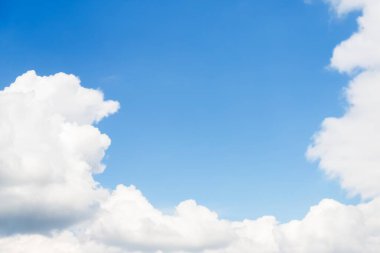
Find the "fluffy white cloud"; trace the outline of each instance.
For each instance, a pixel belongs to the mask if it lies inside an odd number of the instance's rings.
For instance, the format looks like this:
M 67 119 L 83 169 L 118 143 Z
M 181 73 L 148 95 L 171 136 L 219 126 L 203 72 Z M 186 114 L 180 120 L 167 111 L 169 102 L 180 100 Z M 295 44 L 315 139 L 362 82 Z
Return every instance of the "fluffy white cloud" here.
M 380 195 L 380 146 L 380 58 L 380 1 L 374 0 L 364 0 L 358 1 L 342 0 L 334 2 L 338 12 L 345 6 L 350 10 L 349 6 L 362 6 L 363 14 L 359 19 L 360 28 L 358 32 L 342 43 L 335 49 L 331 65 L 339 70 L 349 72 L 358 68 L 363 70 L 350 84 L 346 91 L 348 106 L 346 113 L 341 118 L 328 118 L 323 122 L 321 131 L 315 136 L 313 145 L 309 148 L 308 153 L 309 158 L 319 160 L 320 166 L 327 174 L 340 180 L 342 186 L 347 189 L 353 194 L 359 194 L 365 198 L 376 197 Z
M 380 207 L 380 199 L 355 206 L 349 206 L 327 199 L 312 207 L 303 220 L 296 220 L 283 224 L 279 224 L 274 217 L 263 217 L 256 220 L 232 221 L 217 219 L 216 214 L 201 206 L 197 206 L 194 202 L 188 201 L 179 205 L 175 213 L 171 215 L 165 215 L 150 205 L 140 192 L 133 187 L 118 186 L 113 195 L 101 209 L 94 221 L 88 221 L 68 231 L 43 235 L 34 234 L 24 235 L 16 235 L 0 238 L 0 252 L 18 253 L 31 252 L 45 253 L 49 252 L 78 253 L 94 252 L 99 253 L 161 253 L 165 252 L 180 253 L 250 253 L 254 252 L 265 253 L 359 253 L 363 252 L 376 253 L 380 247 L 380 218 L 378 214 Z
M 216 213 L 190 200 L 180 203 L 172 214 L 166 214 L 153 207 L 145 197 L 134 187 L 118 186 L 113 192 L 103 188 L 93 179 L 93 173 L 101 173 L 104 169 L 102 158 L 111 141 L 92 124 L 117 111 L 119 104 L 113 101 L 105 101 L 100 91 L 84 88 L 75 76 L 60 73 L 55 75 L 42 77 L 31 71 L 17 78 L 15 82 L 0 92 L 0 235 L 0 252 L 15 253 L 51 253 L 213 253 L 343 253 L 379 252 L 380 246 L 380 157 L 380 99 L 380 65 L 378 16 L 380 9 L 378 0 L 328 0 L 340 16 L 353 10 L 363 10 L 363 15 L 359 20 L 360 28 L 358 32 L 335 49 L 331 65 L 340 71 L 349 72 L 359 68 L 365 70 L 353 80 L 346 91 L 349 106 L 343 117 L 326 119 L 308 151 L 308 156 L 319 161 L 321 167 L 328 175 L 339 179 L 343 187 L 372 201 L 355 206 L 345 205 L 327 199 L 312 207 L 303 219 L 281 224 L 272 216 L 262 217 L 256 220 L 232 221 L 220 219 Z
M 331 5 L 331 6 L 336 13 L 340 16 L 341 16 L 348 13 L 354 10 L 360 10 L 364 8 L 368 2 L 372 1 L 370 0 L 323 0 L 326 2 Z
M 348 39 L 335 48 L 331 62 L 331 66 L 342 72 L 351 72 L 357 69 L 371 70 L 380 68 L 380 29 L 379 25 L 380 21 L 380 1 L 376 0 L 329 0 L 333 5 L 339 14 L 343 14 L 358 8 L 364 13 L 358 20 L 359 30 Z
M 380 196 L 380 106 L 380 71 L 369 71 L 361 74 L 352 82 L 346 92 L 349 103 L 349 108 L 343 117 L 339 118 L 328 118 L 324 120 L 321 131 L 316 135 L 314 145 L 308 150 L 308 157 L 315 159 L 319 159 L 321 168 L 326 171 L 329 176 L 339 178 L 342 186 L 347 189 L 353 194 L 359 194 L 366 198 Z
M 331 253 L 378 252 L 380 247 L 380 218 L 377 213 L 380 209 L 380 201 L 376 200 L 369 203 L 356 206 L 349 206 L 343 205 L 333 200 L 323 200 L 319 205 L 312 207 L 303 220 L 292 221 L 286 224 L 281 225 L 277 233 L 278 244 L 280 245 L 280 251 L 285 253 L 298 252 L 319 253 L 317 252 Z
M 135 187 L 127 187 L 119 185 L 108 200 L 103 204 L 95 219 L 89 228 L 87 232 L 98 240 L 104 241 L 108 243 L 123 246 L 129 248 L 136 249 L 172 251 L 178 250 L 198 251 L 207 248 L 222 248 L 228 244 L 234 237 L 227 222 L 219 220 L 217 214 L 202 206 L 197 205 L 195 201 L 190 200 L 182 202 L 177 206 L 173 215 L 166 215 L 153 207 Z
M 8 232 L 16 232 L 24 230 L 45 229 L 64 226 L 82 217 L 87 216 L 107 193 L 92 178 L 93 173 L 101 172 L 105 167 L 101 162 L 105 151 L 110 144 L 110 139 L 91 124 L 114 112 L 118 109 L 118 103 L 111 101 L 104 101 L 101 92 L 81 87 L 79 79 L 74 76 L 61 73 L 51 76 L 39 77 L 33 70 L 19 77 L 11 85 L 0 92 L 0 230 Z

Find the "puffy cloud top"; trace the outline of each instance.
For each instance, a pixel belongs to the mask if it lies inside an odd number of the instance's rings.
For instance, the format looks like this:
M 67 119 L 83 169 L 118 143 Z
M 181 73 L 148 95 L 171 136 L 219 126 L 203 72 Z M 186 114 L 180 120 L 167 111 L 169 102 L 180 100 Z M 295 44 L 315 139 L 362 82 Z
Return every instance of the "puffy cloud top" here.
M 380 0 L 342 0 L 338 1 L 331 1 L 338 13 L 345 13 L 360 7 L 364 13 L 358 18 L 359 26 L 359 31 L 336 47 L 330 64 L 337 69 L 344 72 L 351 72 L 357 69 L 362 70 L 351 82 L 345 91 L 348 107 L 345 114 L 339 118 L 332 117 L 324 120 L 321 131 L 317 133 L 308 151 L 308 158 L 319 160 L 321 168 L 330 176 L 339 179 L 343 188 L 348 189 L 351 194 L 358 194 L 365 198 L 379 197 L 380 193 L 380 144 L 380 99 L 380 45 Z
M 101 133 L 92 123 L 100 120 L 104 117 L 117 111 L 119 103 L 112 101 L 104 101 L 102 92 L 81 87 L 79 79 L 75 76 L 62 73 L 50 76 L 37 76 L 34 71 L 30 71 L 16 79 L 14 83 L 0 92 L 0 203 L 0 229 L 9 231 L 44 229 L 65 226 L 83 216 L 87 216 L 107 193 L 92 179 L 92 174 L 104 171 L 104 166 L 101 161 L 107 148 L 110 144 L 110 140 L 107 135 Z
M 207 248 L 221 248 L 225 246 L 235 237 L 230 228 L 228 222 L 219 220 L 217 214 L 204 207 L 198 205 L 192 200 L 184 201 L 177 206 L 173 215 L 166 215 L 153 207 L 135 187 L 126 187 L 120 184 L 103 206 L 87 232 L 97 239 L 112 244 L 124 246 L 128 248 L 132 248 L 150 250 L 158 249 L 168 251 L 180 250 L 197 251 Z
M 4 89 L 3 94 L 9 94 L 28 96 L 36 103 L 43 105 L 48 113 L 61 116 L 65 121 L 82 125 L 90 124 L 98 122 L 107 116 L 116 112 L 119 108 L 119 103 L 111 100 L 107 101 L 104 100 L 102 92 L 96 90 L 85 88 L 80 85 L 80 80 L 76 76 L 63 73 L 59 73 L 49 76 L 38 76 L 35 71 L 29 71 L 20 76 L 8 87 Z
M 335 48 L 331 62 L 331 66 L 342 72 L 351 72 L 357 69 L 361 70 L 378 69 L 380 68 L 380 26 L 378 25 L 380 22 L 380 1 L 376 0 L 329 0 L 339 15 L 347 13 L 356 9 L 362 10 L 363 14 L 358 20 L 359 30 L 355 33 L 347 40 L 343 42 Z

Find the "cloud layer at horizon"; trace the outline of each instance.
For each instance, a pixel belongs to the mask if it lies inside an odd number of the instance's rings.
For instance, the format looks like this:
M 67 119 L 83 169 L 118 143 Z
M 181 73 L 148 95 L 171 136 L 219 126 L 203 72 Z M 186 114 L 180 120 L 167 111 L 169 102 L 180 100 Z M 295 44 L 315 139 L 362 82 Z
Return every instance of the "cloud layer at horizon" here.
M 271 215 L 254 220 L 232 221 L 220 219 L 216 213 L 192 200 L 180 202 L 172 214 L 165 214 L 150 204 L 140 191 L 133 186 L 118 185 L 114 190 L 102 187 L 92 176 L 97 173 L 102 173 L 105 168 L 101 161 L 111 142 L 108 136 L 100 132 L 94 124 L 117 111 L 119 107 L 117 101 L 106 101 L 100 91 L 81 87 L 78 77 L 61 73 L 50 76 L 39 76 L 32 70 L 17 78 L 15 82 L 0 92 L 0 216 L 0 252 L 19 253 L 29 252 L 86 253 L 160 253 L 164 252 L 183 253 L 197 252 L 204 253 L 241 253 L 262 252 L 266 253 L 329 252 L 377 252 L 380 247 L 380 184 L 380 143 L 380 103 L 377 99 L 380 95 L 380 46 L 380 3 L 375 0 L 329 0 L 330 4 L 340 16 L 355 10 L 362 10 L 363 14 L 359 19 L 359 30 L 353 36 L 336 47 L 330 65 L 339 71 L 350 73 L 360 70 L 346 89 L 348 107 L 346 112 L 341 118 L 327 118 L 307 151 L 308 157 L 319 161 L 320 168 L 333 178 L 337 179 L 350 194 L 357 194 L 370 201 L 355 206 L 342 204 L 328 198 L 313 206 L 303 219 L 281 224 Z

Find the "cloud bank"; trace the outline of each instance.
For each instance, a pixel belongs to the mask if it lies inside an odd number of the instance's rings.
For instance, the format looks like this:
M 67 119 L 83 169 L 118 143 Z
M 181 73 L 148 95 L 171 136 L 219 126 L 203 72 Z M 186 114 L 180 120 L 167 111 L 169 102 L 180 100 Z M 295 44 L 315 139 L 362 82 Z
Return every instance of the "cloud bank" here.
M 360 9 L 363 13 L 358 21 L 359 29 L 353 36 L 336 47 L 330 65 L 339 71 L 349 73 L 359 71 L 346 90 L 348 109 L 341 118 L 327 118 L 307 151 L 308 158 L 318 161 L 321 169 L 333 178 L 337 179 L 349 193 L 359 195 L 369 201 L 358 205 L 344 205 L 336 201 L 327 199 L 312 207 L 303 219 L 280 224 L 275 217 L 267 216 L 254 220 L 232 221 L 220 219 L 216 213 L 192 200 L 181 202 L 172 214 L 165 214 L 150 204 L 140 191 L 133 186 L 120 185 L 113 189 L 105 189 L 92 176 L 105 170 L 102 160 L 110 142 L 108 136 L 100 132 L 95 123 L 117 111 L 119 107 L 118 102 L 105 100 L 101 91 L 81 87 L 78 77 L 61 73 L 50 76 L 39 76 L 31 70 L 18 78 L 0 93 L 0 252 L 15 253 L 90 253 L 250 253 L 255 252 L 264 253 L 379 252 L 380 242 L 380 138 L 380 78 L 380 2 L 376 0 L 330 0 L 329 3 L 339 16 Z
M 328 118 L 324 120 L 321 131 L 315 136 L 314 141 L 308 151 L 308 156 L 312 159 L 319 160 L 320 167 L 329 175 L 339 180 L 343 188 L 347 189 L 352 194 L 358 194 L 365 198 L 379 197 L 380 191 L 380 99 L 380 0 L 341 0 L 339 1 L 331 1 L 340 13 L 346 13 L 358 7 L 362 7 L 363 15 L 358 19 L 359 30 L 347 40 L 343 42 L 335 48 L 331 62 L 332 67 L 342 72 L 353 73 L 360 69 L 360 73 L 353 79 L 345 91 L 348 107 L 345 114 L 339 118 Z
M 79 79 L 74 76 L 60 73 L 53 76 L 43 77 L 37 76 L 34 71 L 30 71 L 16 79 L 14 83 L 0 92 L 0 231 L 6 233 L 19 232 L 25 230 L 46 230 L 62 227 L 90 215 L 101 200 L 107 197 L 107 191 L 97 184 L 92 177 L 93 173 L 103 172 L 104 166 L 101 162 L 105 152 L 110 144 L 110 139 L 91 124 L 118 110 L 118 103 L 113 101 L 104 101 L 101 92 L 81 87 Z

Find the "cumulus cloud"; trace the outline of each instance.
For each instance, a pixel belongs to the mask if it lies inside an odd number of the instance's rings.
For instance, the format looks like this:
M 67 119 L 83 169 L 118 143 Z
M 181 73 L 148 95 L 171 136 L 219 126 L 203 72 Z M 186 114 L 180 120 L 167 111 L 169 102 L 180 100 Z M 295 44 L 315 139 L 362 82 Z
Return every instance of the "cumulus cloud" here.
M 350 191 L 351 194 L 359 194 L 365 198 L 374 197 L 379 196 L 380 192 L 380 131 L 380 71 L 369 71 L 361 74 L 353 80 L 346 92 L 349 103 L 349 107 L 345 115 L 339 118 L 329 118 L 325 119 L 322 125 L 322 129 L 316 136 L 313 144 L 308 151 L 308 156 L 313 159 L 318 159 L 321 167 L 329 176 L 339 178 L 342 186 Z
M 340 45 L 335 48 L 331 62 L 331 66 L 342 72 L 346 72 L 348 73 L 358 69 L 361 70 L 378 70 L 380 67 L 380 49 L 379 45 L 380 41 L 380 29 L 378 24 L 380 23 L 380 1 L 376 0 L 329 0 L 334 7 L 338 14 L 344 14 L 356 9 L 360 9 L 364 14 L 358 18 L 358 31 L 351 36 L 348 40 L 343 41 Z
M 356 206 L 347 206 L 332 200 L 327 199 L 322 201 L 316 206 L 311 208 L 309 212 L 303 220 L 290 222 L 280 226 L 277 236 L 280 247 L 280 252 L 309 252 L 313 253 L 322 252 L 334 253 L 343 252 L 347 253 L 360 252 L 378 252 L 380 245 L 380 220 L 377 214 L 380 209 L 380 204 L 379 200 L 373 201 L 367 204 L 363 204 Z
M 15 253 L 51 253 L 225 253 L 343 253 L 379 252 L 380 246 L 380 163 L 380 101 L 380 87 L 379 18 L 379 0 L 328 0 L 339 16 L 354 10 L 362 10 L 363 14 L 359 19 L 359 31 L 335 49 L 330 65 L 343 73 L 361 69 L 361 73 L 355 77 L 346 90 L 348 105 L 346 113 L 341 118 L 326 118 L 307 153 L 309 158 L 318 160 L 321 168 L 329 175 L 338 179 L 343 187 L 353 194 L 359 194 L 370 201 L 357 205 L 345 205 L 327 198 L 311 208 L 303 219 L 281 224 L 271 215 L 254 220 L 232 221 L 220 219 L 216 213 L 192 200 L 182 201 L 171 214 L 164 213 L 152 206 L 139 190 L 132 186 L 119 185 L 113 190 L 105 189 L 94 180 L 93 175 L 104 171 L 103 157 L 110 143 L 108 136 L 101 133 L 95 124 L 119 109 L 118 102 L 105 100 L 100 91 L 82 87 L 77 77 L 61 73 L 50 76 L 39 76 L 32 70 L 17 78 L 15 82 L 0 92 L 0 252 Z
M 341 16 L 355 10 L 360 10 L 364 8 L 368 2 L 372 0 L 323 0 L 326 2 L 331 6 L 334 12 L 335 12 L 340 16 Z
M 361 73 L 353 79 L 345 92 L 348 103 L 348 107 L 345 114 L 338 118 L 331 117 L 324 120 L 321 131 L 315 136 L 313 145 L 309 148 L 308 153 L 309 158 L 319 160 L 320 166 L 327 174 L 340 180 L 342 186 L 352 194 L 359 194 L 365 198 L 378 197 L 380 193 L 380 144 L 380 102 L 380 18 L 380 1 L 366 0 L 356 1 L 342 0 L 340 1 L 331 1 L 336 4 L 337 12 L 341 10 L 343 5 L 347 7 L 347 11 L 352 9 L 354 5 L 362 6 L 363 14 L 359 19 L 359 31 L 342 43 L 335 49 L 331 62 L 332 66 L 340 71 L 351 72 L 356 69 L 362 69 Z
M 107 201 L 102 204 L 101 208 L 87 232 L 98 240 L 103 240 L 108 243 L 138 249 L 152 250 L 157 249 L 166 251 L 183 250 L 194 251 L 198 251 L 205 248 L 221 248 L 230 242 L 234 235 L 230 230 L 227 222 L 219 220 L 217 214 L 191 200 L 185 201 L 181 203 L 177 206 L 173 215 L 166 215 L 153 207 L 135 187 L 126 187 L 120 184 Z
M 51 252 L 58 253 L 129 253 L 126 251 L 122 251 L 118 249 L 101 244 L 94 241 L 79 238 L 71 232 L 66 231 L 61 233 L 56 233 L 50 236 L 38 235 L 39 234 L 23 235 L 17 235 L 6 237 L 0 238 L 0 252 L 19 253 L 53 253 Z
M 376 253 L 380 246 L 380 220 L 378 213 L 380 206 L 379 199 L 355 206 L 348 206 L 329 199 L 323 200 L 317 205 L 312 207 L 303 220 L 296 220 L 283 224 L 279 224 L 274 217 L 263 217 L 256 220 L 232 221 L 218 219 L 216 214 L 190 200 L 180 204 L 174 214 L 166 215 L 151 206 L 138 190 L 133 187 L 118 186 L 109 201 L 93 221 L 86 222 L 68 231 L 54 232 L 49 235 L 31 234 L 13 235 L 0 238 L 0 252 L 20 253 L 29 252 L 48 253 L 52 252 L 73 253 L 161 253 L 165 252 L 182 253 L 250 253 L 254 252 L 265 253 L 340 253 L 357 253 L 361 252 Z
M 0 230 L 4 232 L 15 232 L 33 230 L 42 230 L 65 226 L 82 217 L 88 216 L 107 194 L 92 178 L 92 174 L 103 171 L 104 166 L 101 162 L 105 151 L 111 143 L 107 135 L 103 134 L 91 124 L 118 110 L 118 103 L 113 101 L 104 101 L 100 91 L 83 88 L 76 76 L 60 73 L 52 76 L 38 77 L 34 71 L 30 71 L 16 79 L 14 83 L 0 92 Z

